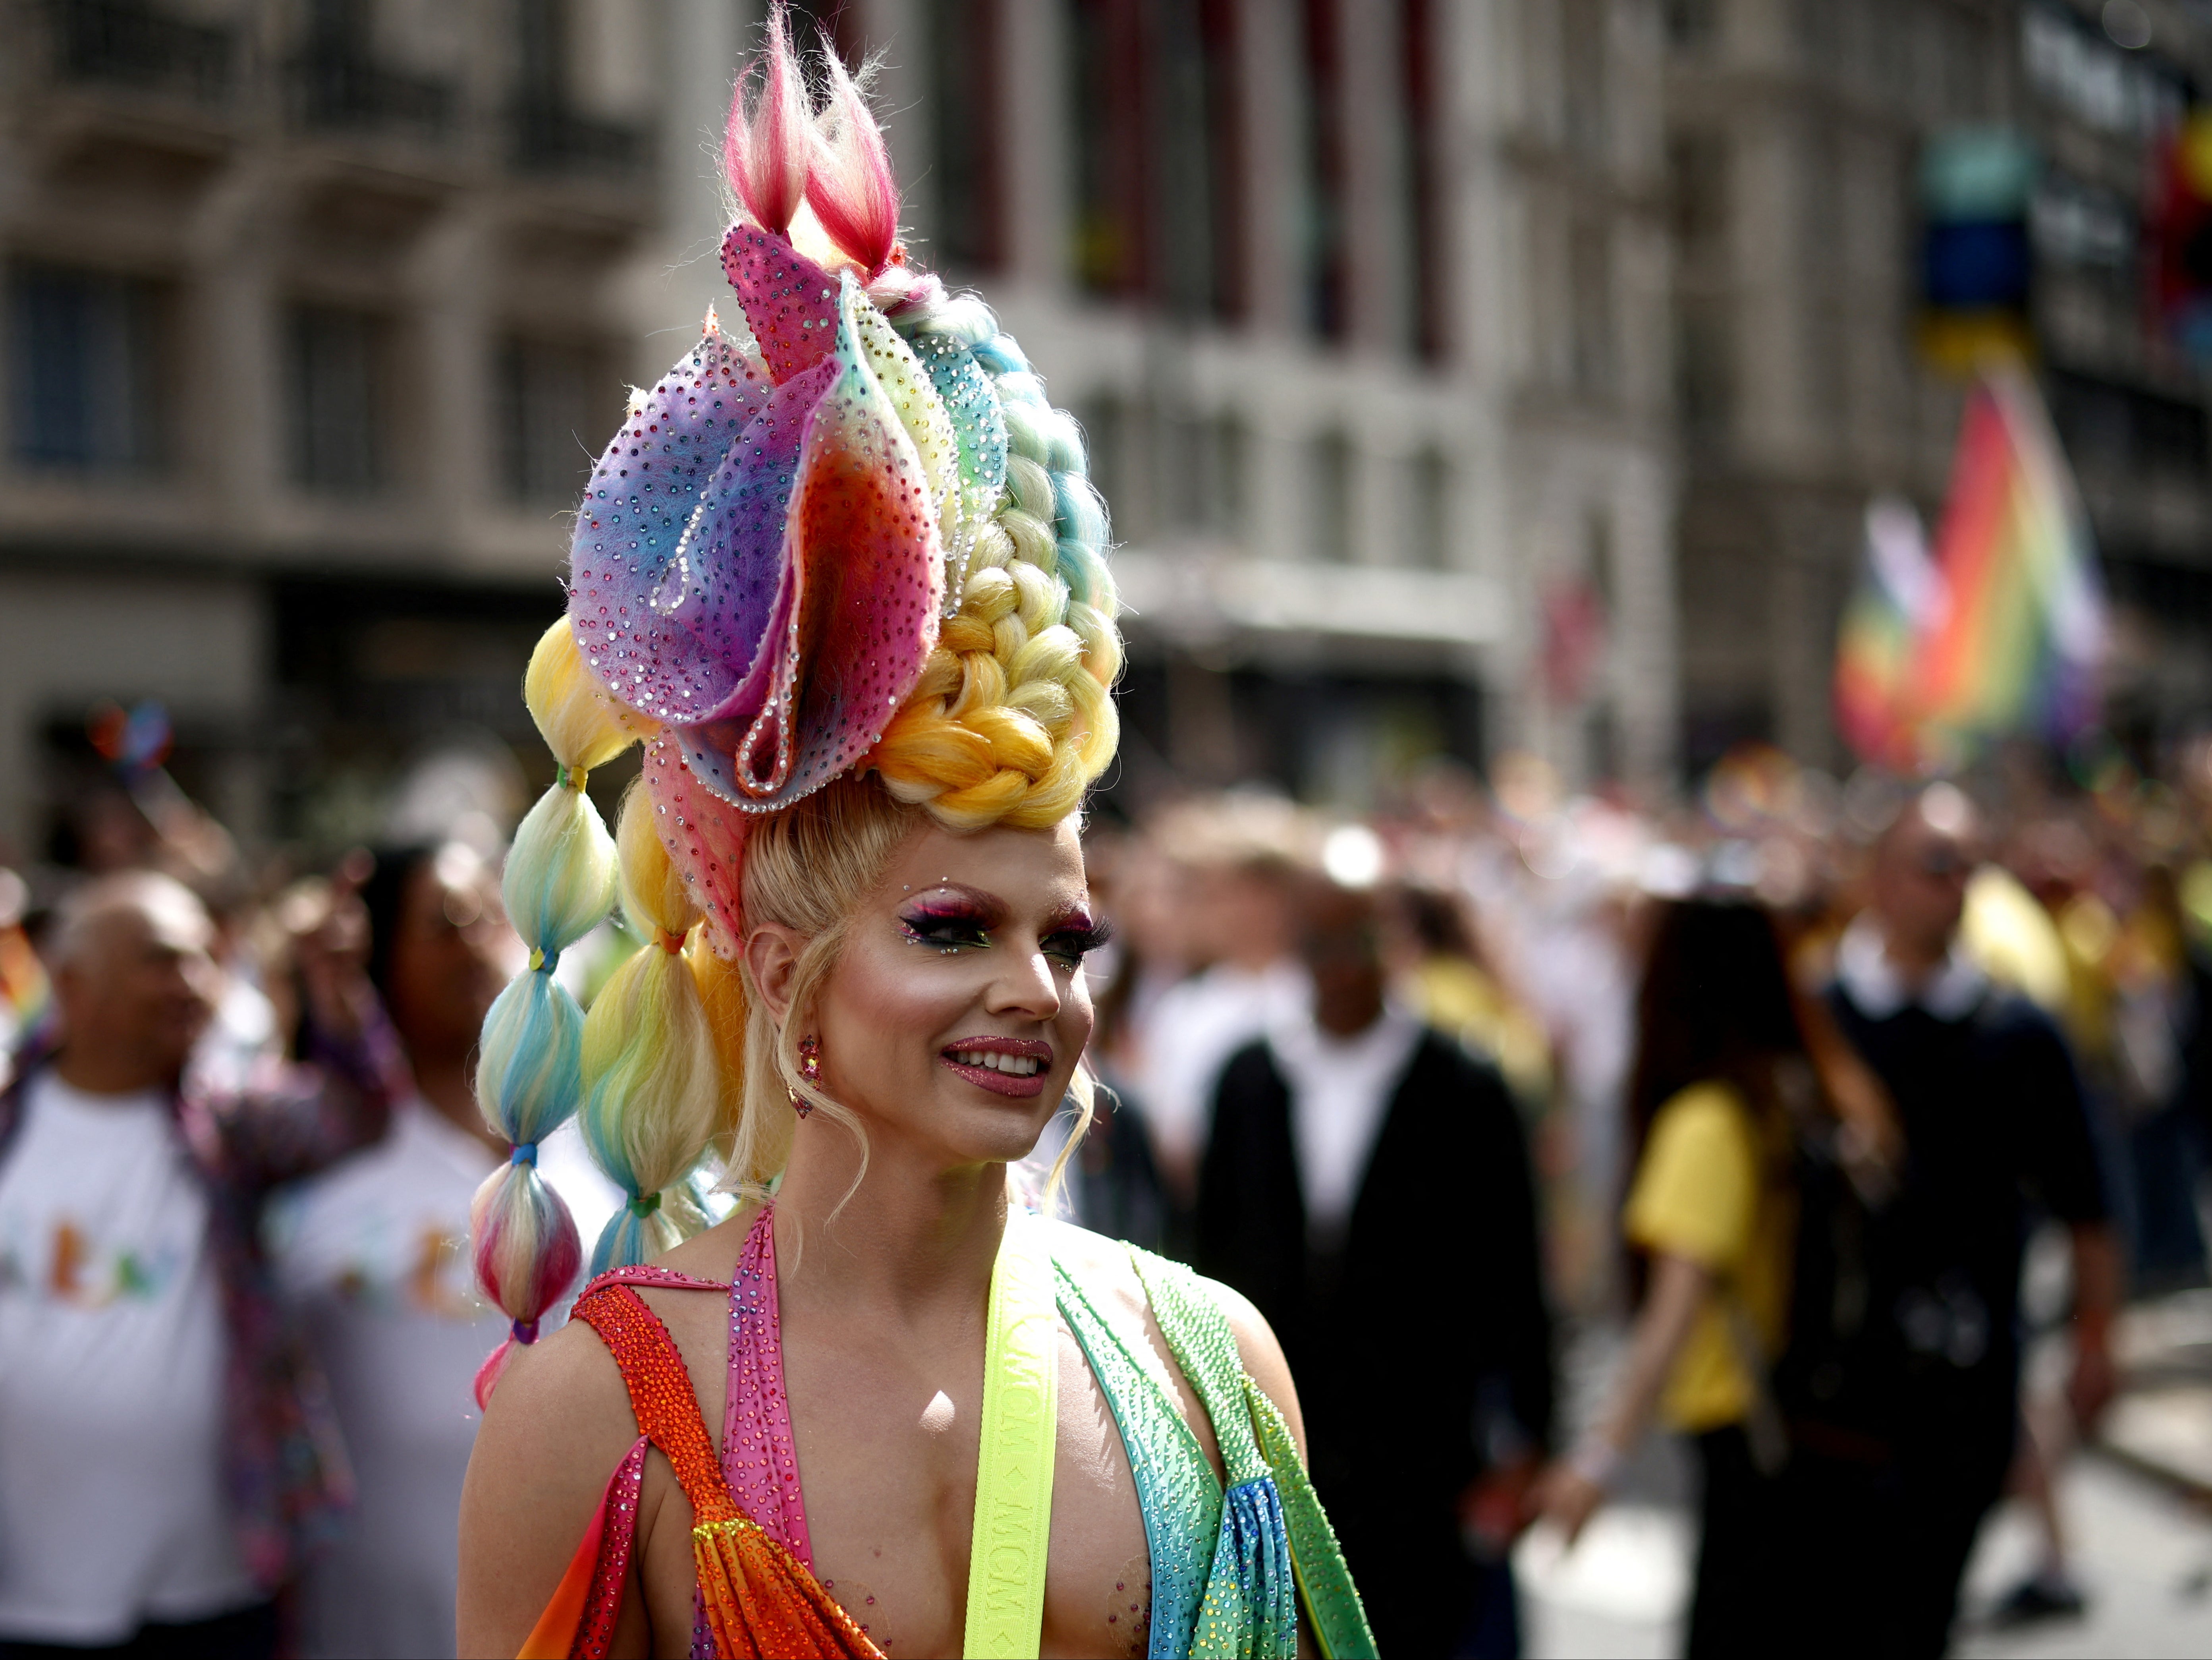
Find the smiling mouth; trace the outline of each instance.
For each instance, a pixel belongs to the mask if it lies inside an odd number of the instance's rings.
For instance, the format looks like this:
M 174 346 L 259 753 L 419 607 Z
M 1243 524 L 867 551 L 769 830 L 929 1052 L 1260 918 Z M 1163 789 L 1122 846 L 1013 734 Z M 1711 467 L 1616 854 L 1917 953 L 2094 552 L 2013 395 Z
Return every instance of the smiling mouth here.
M 1051 1045 L 1040 1041 L 993 1037 L 979 1037 L 949 1044 L 940 1053 L 940 1059 L 951 1069 L 976 1085 L 995 1094 L 1018 1098 L 1033 1097 L 1042 1091 L 1054 1058 Z

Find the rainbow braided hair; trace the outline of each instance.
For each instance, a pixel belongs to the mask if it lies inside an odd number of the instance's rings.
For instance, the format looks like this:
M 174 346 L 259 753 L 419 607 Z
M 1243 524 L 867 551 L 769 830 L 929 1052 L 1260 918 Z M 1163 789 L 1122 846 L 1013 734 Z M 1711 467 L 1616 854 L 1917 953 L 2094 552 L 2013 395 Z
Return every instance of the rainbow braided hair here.
M 647 945 L 618 970 L 585 1018 L 539 969 L 511 985 L 486 1022 L 482 1100 L 520 1159 L 489 1180 L 477 1200 L 479 1276 L 526 1340 L 575 1274 L 580 1246 L 559 1200 L 538 1182 L 526 1150 L 574 1110 L 592 1154 L 630 1197 L 592 1250 L 594 1269 L 641 1261 L 702 1225 L 692 1175 L 714 1146 L 729 1182 L 757 1188 L 782 1168 L 791 1128 L 745 1109 L 770 1080 L 804 1096 L 789 1035 L 764 1030 L 742 985 L 743 871 L 748 835 L 827 784 L 862 772 L 951 830 L 1050 827 L 1069 814 L 1113 754 L 1118 727 L 1109 690 L 1121 665 L 1103 505 L 1087 480 L 1080 436 L 985 305 L 910 267 L 897 238 L 899 197 L 878 126 L 834 52 L 822 54 L 827 97 L 815 107 L 776 5 L 763 54 L 738 82 L 723 155 L 741 210 L 721 250 L 747 327 L 732 334 L 710 312 L 701 339 L 633 409 L 592 474 L 574 537 L 569 611 L 538 643 L 526 692 L 563 773 L 520 828 L 507 877 L 509 907 L 542 964 L 621 902 Z M 644 774 L 611 839 L 577 783 L 635 739 L 646 743 Z

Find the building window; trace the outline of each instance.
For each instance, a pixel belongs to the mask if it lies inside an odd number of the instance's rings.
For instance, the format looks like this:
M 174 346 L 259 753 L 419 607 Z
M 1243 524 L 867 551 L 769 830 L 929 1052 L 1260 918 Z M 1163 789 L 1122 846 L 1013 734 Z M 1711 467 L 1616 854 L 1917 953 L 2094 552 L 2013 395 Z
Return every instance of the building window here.
M 934 127 L 933 185 L 937 252 L 945 265 L 977 271 L 996 270 L 1006 258 L 1004 242 L 1001 79 L 1000 67 L 1001 0 L 933 0 L 929 9 L 929 96 Z
M 1607 88 L 1610 11 L 1609 0 L 1565 0 L 1558 13 L 1562 38 L 1562 97 L 1565 134 L 1568 147 L 1586 156 L 1601 159 L 1608 146 Z
M 1441 569 L 1451 568 L 1451 498 L 1453 491 L 1452 462 L 1441 452 L 1431 448 L 1417 454 L 1409 464 L 1407 538 L 1403 561 L 1421 569 Z
M 1235 414 L 1208 417 L 1188 411 L 1171 415 L 1163 411 L 1158 423 L 1159 506 L 1167 527 L 1227 539 L 1236 538 L 1243 527 L 1247 430 Z
M 650 136 L 641 128 L 599 119 L 580 109 L 574 68 L 590 60 L 578 38 L 578 18 L 570 0 L 519 0 L 516 14 L 517 76 L 513 112 L 514 161 L 524 171 L 635 174 L 651 163 Z
M 1136 0 L 1073 0 L 1070 15 L 1070 59 L 1074 137 L 1073 265 L 1080 285 L 1100 295 L 1133 297 L 1147 292 L 1152 268 L 1146 58 L 1143 10 Z
M 1201 524 L 1207 530 L 1232 539 L 1242 535 L 1247 522 L 1250 437 L 1243 423 L 1236 414 L 1224 414 L 1207 423 L 1203 429 L 1201 479 Z
M 385 459 L 380 430 L 385 391 L 386 321 L 374 313 L 333 307 L 299 307 L 289 317 L 289 431 L 292 480 L 308 489 L 340 495 L 371 494 L 385 482 Z
M 1664 0 L 1664 22 L 1668 45 L 1677 51 L 1688 52 L 1704 49 L 1712 43 L 1717 33 L 1718 0 Z
M 1243 305 L 1240 77 L 1236 56 L 1236 9 L 1231 0 L 1200 0 L 1198 4 L 1154 8 L 1150 46 L 1159 160 L 1153 171 L 1160 221 L 1157 236 L 1161 296 L 1176 313 L 1192 317 L 1237 315 Z
M 1684 267 L 1707 269 L 1724 263 L 1729 230 L 1729 151 L 1724 137 L 1715 133 L 1680 134 L 1668 143 L 1668 204 L 1677 254 Z
M 1154 430 L 1148 407 L 1108 391 L 1080 403 L 1075 410 L 1085 441 L 1090 479 L 1108 506 L 1117 538 L 1139 542 L 1154 532 L 1152 435 Z
M 1314 441 L 1311 447 L 1308 525 L 1310 557 L 1325 562 L 1348 562 L 1353 556 L 1353 502 L 1355 456 L 1350 439 L 1341 432 L 1329 432 Z
M 148 470 L 161 461 L 159 409 L 161 295 L 154 284 L 90 271 L 27 264 L 16 266 L 10 275 L 9 410 L 13 453 L 19 462 L 35 467 L 114 472 Z
M 1206 232 L 1210 253 L 1211 307 L 1218 317 L 1233 320 L 1244 317 L 1249 302 L 1243 77 L 1240 60 L 1239 0 L 1198 0 L 1199 50 L 1203 66 L 1204 114 L 1197 131 L 1206 143 L 1204 173 L 1209 186 Z
M 581 491 L 617 414 L 600 355 L 590 350 L 517 337 L 501 344 L 496 365 L 496 385 L 501 404 L 503 475 L 509 499 L 524 503 L 574 503 Z
M 1609 238 L 1605 225 L 1585 222 L 1574 228 L 1570 238 L 1569 258 L 1571 375 L 1574 391 L 1586 398 L 1602 398 L 1612 391 L 1614 365 L 1613 302 Z
M 1437 65 L 1438 54 L 1436 0 L 1401 0 L 1401 99 L 1408 309 L 1407 337 L 1415 356 L 1426 362 L 1440 361 L 1446 353 L 1443 273 L 1444 258 L 1440 222 L 1439 133 Z
M 1339 0 L 1303 0 L 1304 136 L 1304 256 L 1308 323 L 1314 334 L 1328 341 L 1344 338 L 1350 324 L 1348 218 L 1345 199 L 1347 168 L 1344 74 L 1344 20 Z
M 1731 419 L 1734 392 L 1731 340 L 1727 307 L 1717 301 L 1686 304 L 1678 313 L 1675 362 L 1678 402 L 1686 432 L 1694 444 L 1711 445 L 1724 439 Z

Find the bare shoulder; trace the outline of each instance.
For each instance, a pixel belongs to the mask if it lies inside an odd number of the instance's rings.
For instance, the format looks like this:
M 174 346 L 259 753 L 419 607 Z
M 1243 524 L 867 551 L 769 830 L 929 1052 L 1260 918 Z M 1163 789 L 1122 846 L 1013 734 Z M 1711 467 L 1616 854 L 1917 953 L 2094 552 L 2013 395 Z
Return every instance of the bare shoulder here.
M 628 1421 L 627 1395 L 613 1357 L 587 1324 L 572 1319 L 543 1341 L 514 1352 L 487 1405 L 479 1444 L 485 1433 L 528 1433 L 544 1420 L 560 1420 L 565 1428 L 604 1410 Z
M 1306 1449 L 1303 1418 L 1291 1369 L 1279 1341 L 1267 1321 L 1249 1298 L 1224 1283 L 1200 1276 L 1200 1283 L 1211 1292 L 1231 1327 L 1244 1369 L 1285 1417 L 1303 1456 Z
M 1043 1230 L 1052 1256 L 1081 1280 L 1087 1292 L 1096 1284 L 1125 1284 L 1126 1288 L 1139 1288 L 1127 1244 L 1066 1221 L 1040 1218 L 1036 1225 Z
M 757 1201 L 746 1199 L 722 1221 L 684 1241 L 652 1260 L 653 1266 L 704 1280 L 728 1281 L 734 1274 L 746 1240 L 762 1207 Z
M 1127 1244 L 1065 1223 L 1049 1222 L 1051 1248 L 1056 1259 L 1078 1278 L 1085 1291 L 1109 1317 L 1119 1314 L 1155 1334 L 1158 1329 L 1146 1292 L 1134 1268 Z M 1279 1341 L 1267 1322 L 1249 1298 L 1224 1283 L 1200 1276 L 1199 1281 L 1223 1311 L 1237 1342 L 1244 1368 L 1283 1414 L 1303 1450 L 1304 1443 L 1302 1416 L 1291 1371 Z
M 512 1357 L 487 1407 L 467 1471 L 461 1510 L 459 1611 L 463 1653 L 515 1653 L 559 1583 L 599 1505 L 610 1475 L 638 1434 L 624 1385 L 613 1359 L 589 1328 L 573 1323 Z

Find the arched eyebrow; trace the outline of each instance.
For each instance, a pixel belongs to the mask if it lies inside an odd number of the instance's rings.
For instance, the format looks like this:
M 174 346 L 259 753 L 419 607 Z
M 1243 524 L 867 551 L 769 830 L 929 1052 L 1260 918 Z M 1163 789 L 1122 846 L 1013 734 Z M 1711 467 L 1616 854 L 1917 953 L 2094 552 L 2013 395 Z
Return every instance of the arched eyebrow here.
M 959 902 L 960 914 L 972 915 L 986 927 L 1000 927 L 1008 914 L 1008 904 L 999 896 L 969 885 L 948 880 L 935 883 L 904 897 L 904 904 L 929 907 L 933 896 L 948 896 Z

